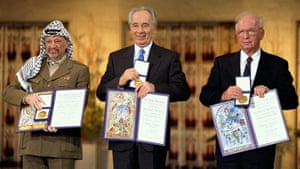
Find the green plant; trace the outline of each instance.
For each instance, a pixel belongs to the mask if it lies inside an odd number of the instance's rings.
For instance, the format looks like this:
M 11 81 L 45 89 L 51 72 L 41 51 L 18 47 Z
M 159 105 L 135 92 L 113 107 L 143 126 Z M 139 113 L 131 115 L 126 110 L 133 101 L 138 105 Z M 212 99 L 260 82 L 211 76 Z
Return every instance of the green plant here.
M 94 95 L 90 94 L 88 100 L 89 98 L 89 101 L 86 109 L 84 114 L 82 130 L 82 134 L 83 140 L 92 142 L 94 141 L 98 141 L 101 139 L 103 123 L 103 110 L 101 106 L 96 104 Z M 92 93 L 94 92 L 89 92 Z

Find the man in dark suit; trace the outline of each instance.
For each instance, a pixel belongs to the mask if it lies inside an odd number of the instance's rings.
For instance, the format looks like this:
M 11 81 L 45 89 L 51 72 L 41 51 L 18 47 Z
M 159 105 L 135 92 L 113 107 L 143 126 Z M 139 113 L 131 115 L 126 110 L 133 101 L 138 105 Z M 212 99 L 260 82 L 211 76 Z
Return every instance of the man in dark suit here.
M 241 50 L 237 52 L 221 56 L 216 58 L 206 85 L 203 86 L 199 98 L 202 103 L 207 106 L 223 101 L 234 99 L 240 99 L 242 96 L 242 90 L 235 83 L 236 76 L 243 76 L 243 71 L 246 66 L 247 58 L 251 58 L 252 60 L 250 68 L 251 94 L 263 97 L 266 92 L 271 89 L 277 89 L 282 109 L 295 109 L 298 105 L 298 98 L 292 83 L 293 79 L 288 69 L 288 62 L 280 57 L 267 53 L 260 48 L 260 42 L 263 38 L 264 35 L 263 20 L 259 17 L 251 13 L 243 13 L 236 18 L 236 35 L 241 48 Z M 222 157 L 218 143 L 216 149 L 217 161 L 217 169 L 273 169 L 275 154 L 275 145 L 265 147 L 224 157 Z
M 134 42 L 134 45 L 122 49 L 111 53 L 109 59 L 106 70 L 97 89 L 97 96 L 100 100 L 105 101 L 106 94 L 106 90 L 110 88 L 116 88 L 129 89 L 131 81 L 139 79 L 139 74 L 136 69 L 133 68 L 135 60 L 138 58 L 138 53 L 141 48 L 144 50 L 144 61 L 149 62 L 149 69 L 146 80 L 136 86 L 134 90 L 138 93 L 138 97 L 142 98 L 151 92 L 156 92 L 169 94 L 171 102 L 187 100 L 191 94 L 184 74 L 182 71 L 181 64 L 178 55 L 174 52 L 156 45 L 152 40 L 152 36 L 156 29 L 157 23 L 155 12 L 152 8 L 143 6 L 141 7 L 134 8 L 129 12 L 128 21 L 131 35 Z M 166 146 L 161 146 L 143 143 L 123 141 L 109 141 L 109 149 L 111 149 L 113 153 L 113 159 L 114 169 L 161 169 L 165 168 L 166 154 L 169 147 L 170 127 L 169 124 L 167 128 Z

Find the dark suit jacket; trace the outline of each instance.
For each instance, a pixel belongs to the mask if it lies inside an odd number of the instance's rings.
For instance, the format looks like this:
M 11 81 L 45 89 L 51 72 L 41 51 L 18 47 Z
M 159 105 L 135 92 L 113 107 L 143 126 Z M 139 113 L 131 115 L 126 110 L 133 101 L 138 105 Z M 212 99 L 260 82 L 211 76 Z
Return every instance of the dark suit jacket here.
M 156 92 L 165 93 L 169 94 L 171 102 L 187 100 L 190 95 L 189 87 L 186 80 L 184 73 L 182 71 L 181 64 L 178 57 L 176 53 L 161 47 L 160 47 L 153 43 L 152 47 L 151 47 L 149 56 L 148 61 L 150 64 L 147 80 L 155 85 Z M 100 100 L 105 101 L 106 94 L 106 90 L 110 88 L 118 88 L 118 82 L 121 76 L 125 69 L 134 67 L 133 66 L 134 50 L 134 46 L 130 46 L 123 49 L 114 52 L 110 54 L 108 63 L 106 71 L 102 78 L 100 83 L 97 89 L 97 96 Z M 135 144 L 131 142 L 122 142 L 110 141 L 109 148 L 113 150 L 122 150 L 131 148 Z M 148 144 L 144 144 L 144 148 L 148 150 L 153 150 L 156 146 Z M 168 125 L 168 133 L 166 139 L 167 148 L 169 145 L 169 135 L 170 129 Z M 126 86 L 121 86 L 128 89 L 129 82 Z
M 261 51 L 261 56 L 255 78 L 253 84 L 251 93 L 253 93 L 253 88 L 258 85 L 264 85 L 271 89 L 277 89 L 282 109 L 295 109 L 298 105 L 298 98 L 294 87 L 292 83 L 293 79 L 288 69 L 288 62 L 280 57 Z M 220 102 L 221 96 L 224 91 L 231 85 L 235 85 L 235 77 L 240 75 L 240 52 L 235 52 L 237 53 L 227 54 L 216 58 L 207 83 L 202 89 L 199 98 L 202 103 L 207 106 Z

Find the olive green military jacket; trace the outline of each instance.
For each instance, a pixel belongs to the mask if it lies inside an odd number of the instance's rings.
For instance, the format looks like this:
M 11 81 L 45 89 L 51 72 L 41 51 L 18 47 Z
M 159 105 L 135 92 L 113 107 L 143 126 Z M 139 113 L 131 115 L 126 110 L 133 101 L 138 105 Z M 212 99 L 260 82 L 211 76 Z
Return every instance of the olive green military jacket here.
M 73 128 L 71 129 L 60 129 L 55 133 L 40 131 L 25 132 L 20 135 L 21 136 L 19 148 L 20 150 L 20 155 L 34 155 L 44 157 L 69 158 L 76 159 L 82 159 L 82 149 L 80 128 Z M 78 62 L 72 60 L 66 59 L 66 61 L 62 63 L 56 72 L 50 77 L 47 62 L 46 60 L 43 61 L 41 69 L 37 76 L 28 80 L 32 85 L 33 92 L 46 91 L 56 89 L 84 88 L 88 88 L 89 82 L 89 68 L 86 66 Z M 5 88 L 3 92 L 3 98 L 6 102 L 17 106 L 21 106 L 22 98 L 29 93 L 27 93 L 21 89 L 20 85 L 17 80 Z

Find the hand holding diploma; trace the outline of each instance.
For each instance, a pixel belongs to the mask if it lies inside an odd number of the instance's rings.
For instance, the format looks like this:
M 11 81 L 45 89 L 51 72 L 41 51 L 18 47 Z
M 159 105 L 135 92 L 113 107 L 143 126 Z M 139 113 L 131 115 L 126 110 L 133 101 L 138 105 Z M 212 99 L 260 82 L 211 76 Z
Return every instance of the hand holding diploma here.
M 263 85 L 257 85 L 259 86 L 255 86 L 254 89 L 254 95 L 257 96 L 262 97 L 260 98 L 264 97 L 265 93 L 267 93 L 269 90 L 269 88 Z
M 23 98 L 23 102 L 30 105 L 33 108 L 37 110 L 41 110 L 44 104 L 46 104 L 42 98 L 37 94 L 35 93 L 31 93 L 33 94 L 30 94 L 26 96 Z
M 143 82 L 136 87 L 135 91 L 138 92 L 138 97 L 140 98 L 144 98 L 147 94 L 151 92 L 155 92 L 155 86 L 151 83 L 146 81 L 144 82 Z

